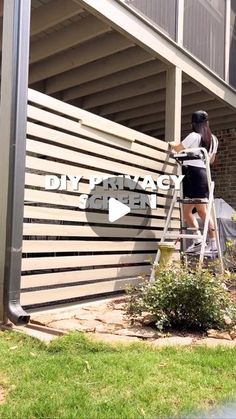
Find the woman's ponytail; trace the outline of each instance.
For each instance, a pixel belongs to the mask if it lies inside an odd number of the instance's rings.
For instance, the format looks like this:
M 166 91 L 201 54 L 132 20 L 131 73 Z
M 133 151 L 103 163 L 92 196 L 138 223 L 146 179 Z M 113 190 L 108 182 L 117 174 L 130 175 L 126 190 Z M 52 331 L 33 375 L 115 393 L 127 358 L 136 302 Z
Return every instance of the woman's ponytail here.
M 209 152 L 211 144 L 212 138 L 212 133 L 209 126 L 208 122 L 207 121 L 205 122 L 199 122 L 201 123 L 194 122 L 192 123 L 192 127 L 193 131 L 199 133 L 201 136 L 201 141 L 200 146 L 206 148 L 207 151 Z

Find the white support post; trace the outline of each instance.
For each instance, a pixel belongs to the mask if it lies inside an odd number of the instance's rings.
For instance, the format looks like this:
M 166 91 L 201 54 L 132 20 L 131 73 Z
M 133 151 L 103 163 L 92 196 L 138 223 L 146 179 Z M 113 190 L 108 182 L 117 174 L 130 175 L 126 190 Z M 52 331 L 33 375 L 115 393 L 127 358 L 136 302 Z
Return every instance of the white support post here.
M 231 35 L 230 31 L 231 9 L 231 0 L 226 0 L 225 5 L 225 65 L 224 72 L 225 70 L 224 78 L 227 83 L 229 83 L 229 70 L 230 50 L 230 41 Z
M 171 67 L 167 70 L 166 85 L 166 105 L 165 128 L 165 141 L 175 141 L 179 142 L 181 137 L 181 115 L 182 93 L 182 70 L 177 67 Z
M 165 125 L 165 141 L 173 141 L 180 142 L 181 138 L 181 118 L 182 96 L 182 70 L 177 67 L 171 67 L 167 69 L 166 86 L 166 102 Z M 180 212 L 181 228 L 184 223 L 182 210 L 180 206 Z M 179 175 L 183 174 L 179 166 L 177 169 Z M 183 246 L 184 242 L 181 242 Z

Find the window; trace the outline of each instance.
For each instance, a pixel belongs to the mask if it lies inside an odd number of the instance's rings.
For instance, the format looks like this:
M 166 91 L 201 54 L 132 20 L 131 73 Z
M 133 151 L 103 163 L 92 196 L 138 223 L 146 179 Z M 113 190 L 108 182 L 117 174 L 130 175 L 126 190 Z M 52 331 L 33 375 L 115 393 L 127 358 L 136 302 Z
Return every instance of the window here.
M 184 39 L 183 43 L 185 48 L 186 48 L 194 55 L 207 65 L 214 71 L 223 78 L 224 76 L 224 66 L 225 58 L 224 54 L 225 48 L 225 0 L 185 0 L 184 15 Z
M 230 44 L 229 73 L 229 81 L 232 86 L 236 88 L 236 0 L 231 0 L 231 17 L 230 38 Z
M 168 35 L 175 40 L 176 38 L 176 16 L 177 0 L 125 0 L 124 2 L 142 15 L 147 18 L 153 23 L 157 25 Z

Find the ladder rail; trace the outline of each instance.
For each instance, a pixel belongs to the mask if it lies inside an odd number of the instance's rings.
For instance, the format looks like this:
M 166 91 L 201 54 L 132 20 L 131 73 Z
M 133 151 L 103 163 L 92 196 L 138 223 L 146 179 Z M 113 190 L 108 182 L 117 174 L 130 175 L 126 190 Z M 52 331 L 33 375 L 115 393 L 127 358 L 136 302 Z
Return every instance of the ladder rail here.
M 207 234 L 209 230 L 209 225 L 211 214 L 212 209 L 212 205 L 214 197 L 213 192 L 214 194 L 214 182 L 212 182 L 209 191 L 209 201 L 208 203 L 206 217 L 204 223 L 204 227 L 202 237 L 202 241 L 200 253 L 199 263 L 199 267 L 202 267 L 204 259 L 204 254 L 206 243 L 207 238 Z
M 163 243 L 165 241 L 165 237 L 170 223 L 172 214 L 173 212 L 174 206 L 177 200 L 178 190 L 174 190 L 174 192 L 172 198 L 170 207 L 168 213 L 166 222 L 164 228 L 163 233 L 161 239 L 159 243 Z M 160 257 L 160 250 L 158 249 L 153 265 L 151 273 L 150 280 L 152 283 L 155 279 L 155 268 L 159 261 Z
M 222 253 L 219 237 L 219 231 L 216 214 L 215 205 L 213 201 L 212 211 L 212 215 L 213 221 L 215 227 L 216 237 L 216 242 L 218 253 L 218 258 L 220 262 L 220 266 L 221 274 L 225 273 L 224 272 L 224 265 Z

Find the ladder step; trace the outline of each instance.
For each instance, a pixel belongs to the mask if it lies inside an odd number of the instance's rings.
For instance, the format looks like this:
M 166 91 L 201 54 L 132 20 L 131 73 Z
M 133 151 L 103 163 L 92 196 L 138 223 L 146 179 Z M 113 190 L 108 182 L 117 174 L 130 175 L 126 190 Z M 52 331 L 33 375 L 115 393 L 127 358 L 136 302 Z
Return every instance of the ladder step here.
M 208 199 L 194 199 L 186 198 L 180 199 L 182 198 L 177 198 L 177 202 L 184 204 L 208 204 Z
M 181 227 L 180 230 L 183 231 L 203 231 L 203 228 L 199 228 L 201 227 L 197 228 L 185 227 Z
M 181 161 L 196 160 L 203 160 L 203 155 L 197 154 L 193 152 L 192 153 L 188 152 L 189 153 L 181 152 L 183 153 L 178 153 L 173 155 L 173 158 L 177 160 L 183 162 Z
M 201 238 L 203 237 L 201 233 L 201 235 L 193 234 L 181 234 L 167 233 L 164 238 L 167 239 L 165 238 L 171 239 L 188 238 L 190 239 Z

